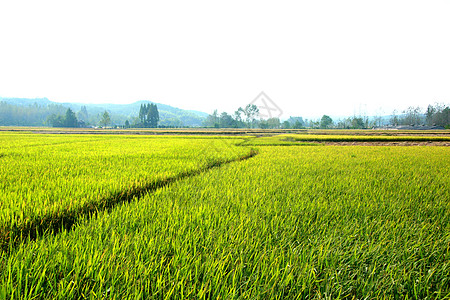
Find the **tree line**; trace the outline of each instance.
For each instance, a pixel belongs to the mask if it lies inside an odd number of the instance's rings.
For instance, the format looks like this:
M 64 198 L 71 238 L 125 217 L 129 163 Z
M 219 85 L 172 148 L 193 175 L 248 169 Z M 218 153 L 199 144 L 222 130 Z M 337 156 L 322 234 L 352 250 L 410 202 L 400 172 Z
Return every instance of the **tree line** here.
M 159 116 L 159 112 L 156 104 L 150 103 L 146 104 L 141 104 L 139 112 L 139 117 L 140 123 L 136 124 L 135 128 L 136 127 L 147 128 L 156 128 L 160 119 Z M 129 121 L 127 125 L 125 126 L 130 126 Z
M 117 119 L 117 115 L 112 115 L 110 111 L 106 110 L 94 114 L 88 112 L 87 106 L 81 106 L 80 110 L 76 112 L 73 108 L 58 104 L 40 104 L 34 103 L 30 105 L 20 105 L 9 103 L 5 101 L 0 101 L 0 126 L 41 126 L 64 127 L 114 127 L 137 128 L 154 128 L 159 127 L 160 117 L 158 108 L 156 104 L 152 103 L 141 104 L 139 111 L 137 116 L 129 116 L 129 120 L 120 120 L 123 116 Z M 177 115 L 167 119 L 165 123 L 172 124 L 180 127 L 183 125 L 181 121 L 177 119 Z M 187 115 L 182 118 L 189 118 L 189 115 Z M 166 124 L 162 127 L 171 127 Z M 117 125 L 118 121 L 123 124 Z
M 87 123 L 83 120 L 88 119 L 88 114 L 86 106 L 82 106 L 80 111 L 76 115 L 69 107 L 66 111 L 64 115 L 58 114 L 59 115 L 54 114 L 50 115 L 47 120 L 47 123 L 54 127 L 86 127 Z M 141 104 L 139 114 L 139 118 L 140 122 L 134 122 L 132 125 L 127 119 L 122 127 L 127 128 L 154 128 L 158 127 L 159 118 L 159 114 L 158 109 L 156 104 L 151 103 L 147 104 Z M 111 120 L 111 116 L 109 112 L 105 110 L 101 116 L 101 120 L 97 123 L 102 127 L 108 127 L 112 125 Z
M 33 105 L 22 106 L 11 104 L 4 101 L 0 101 L 0 125 L 5 126 L 43 126 L 47 125 L 47 119 L 53 114 L 64 114 L 67 108 L 62 105 L 58 104 L 40 105 L 36 103 L 32 104 Z
M 205 127 L 224 128 L 251 128 L 272 129 L 276 129 L 280 128 L 285 129 L 300 129 L 308 127 L 314 127 L 315 123 L 306 119 L 305 120 L 301 117 L 291 117 L 285 121 L 281 122 L 279 118 L 270 118 L 266 119 L 258 118 L 260 112 L 258 107 L 253 104 L 249 104 L 243 108 L 239 107 L 233 114 L 229 114 L 226 112 L 218 113 L 218 110 L 214 110 L 214 112 L 208 116 L 203 124 Z M 329 121 L 331 125 L 333 122 L 330 117 L 324 115 L 322 125 Z M 328 122 L 325 126 L 329 126 Z
M 436 103 L 435 105 L 429 105 L 425 111 L 418 107 L 410 107 L 400 113 L 395 110 L 389 118 L 378 116 L 373 117 L 363 116 L 353 116 L 337 120 L 333 120 L 330 116 L 324 115 L 320 118 L 315 120 L 311 119 L 310 120 L 299 117 L 291 117 L 281 123 L 280 118 L 258 119 L 259 111 L 258 106 L 249 104 L 244 109 L 240 107 L 233 114 L 229 114 L 225 112 L 220 113 L 216 110 L 208 116 L 204 123 L 204 127 L 225 128 L 231 128 L 294 129 L 310 128 L 321 129 L 364 129 L 382 126 L 390 126 L 409 125 L 416 126 L 421 125 L 438 126 L 450 128 L 450 109 L 448 105 L 440 104 Z
M 327 114 L 318 119 L 304 119 L 300 117 L 291 117 L 283 122 L 278 118 L 260 119 L 257 105 L 250 104 L 244 107 L 240 107 L 232 114 L 225 112 L 219 113 L 217 109 L 204 120 L 203 126 L 213 128 L 249 128 L 276 129 L 280 128 L 287 129 L 315 128 L 362 129 L 383 126 L 422 125 L 450 127 L 450 110 L 449 105 L 436 103 L 424 109 L 417 107 L 410 107 L 400 112 L 394 111 L 390 116 L 355 116 L 334 120 Z M 164 126 L 160 125 L 160 115 L 156 104 L 151 103 L 141 104 L 138 114 L 134 116 L 128 116 L 129 120 L 125 120 L 126 116 L 117 117 L 106 110 L 102 112 L 88 113 L 86 106 L 82 106 L 80 110 L 76 112 L 71 108 L 58 104 L 40 105 L 36 103 L 29 105 L 17 105 L 0 101 L 0 126 L 42 126 L 65 127 L 91 127 L 95 126 L 108 127 L 116 127 L 120 123 L 119 127 L 132 128 L 179 127 L 183 127 L 183 123 L 175 116 L 166 116 L 163 122 Z
M 88 116 L 87 110 L 85 106 L 83 106 L 78 114 L 75 114 L 71 108 L 67 109 L 64 115 L 60 114 L 53 114 L 49 116 L 46 123 L 53 127 L 66 127 L 70 128 L 83 127 L 87 127 L 88 124 L 84 121 Z M 111 119 L 109 111 L 104 111 L 99 122 L 98 121 L 99 126 L 103 127 L 107 127 L 111 125 Z

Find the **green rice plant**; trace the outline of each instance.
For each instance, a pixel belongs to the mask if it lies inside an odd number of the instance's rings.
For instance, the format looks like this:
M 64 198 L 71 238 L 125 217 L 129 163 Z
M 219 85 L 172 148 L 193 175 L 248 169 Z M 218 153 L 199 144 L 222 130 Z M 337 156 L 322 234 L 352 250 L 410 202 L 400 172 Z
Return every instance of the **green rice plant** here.
M 152 299 L 186 298 L 191 299 L 268 299 L 347 298 L 448 299 L 450 295 L 450 198 L 448 170 L 450 166 L 450 158 L 447 147 L 282 147 L 260 147 L 258 156 L 208 170 L 145 195 L 135 201 L 120 204 L 110 211 L 99 212 L 95 217 L 81 219 L 74 229 L 20 244 L 7 255 L 2 256 L 0 283 L 4 297 L 23 299 L 37 298 Z
M 234 146 L 240 140 L 228 139 L 226 144 L 222 139 L 205 138 L 148 137 L 130 136 L 102 136 L 74 135 L 70 136 L 11 134 L 0 134 L 0 245 L 5 247 L 16 239 L 36 236 L 36 231 L 59 230 L 61 226 L 69 227 L 75 224 L 78 214 L 86 214 L 110 207 L 118 202 L 127 201 L 134 196 L 203 169 L 248 155 L 251 149 Z

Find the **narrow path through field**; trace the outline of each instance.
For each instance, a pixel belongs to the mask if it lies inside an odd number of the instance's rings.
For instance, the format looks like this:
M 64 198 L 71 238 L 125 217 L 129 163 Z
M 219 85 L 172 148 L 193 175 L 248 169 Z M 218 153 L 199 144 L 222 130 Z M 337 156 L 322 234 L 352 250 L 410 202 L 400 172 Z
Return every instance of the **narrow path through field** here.
M 40 236 L 47 234 L 57 234 L 63 230 L 71 230 L 82 217 L 92 218 L 100 211 L 110 210 L 120 203 L 129 202 L 136 198 L 140 198 L 145 194 L 169 185 L 177 181 L 193 176 L 198 175 L 211 169 L 220 167 L 226 164 L 246 160 L 258 154 L 257 150 L 251 149 L 248 154 L 233 159 L 214 161 L 198 169 L 185 172 L 164 179 L 159 181 L 151 182 L 144 186 L 123 191 L 110 196 L 97 202 L 87 203 L 78 209 L 66 211 L 62 214 L 52 214 L 36 217 L 23 225 L 15 226 L 11 228 L 0 228 L 0 246 L 3 251 L 8 252 L 13 249 L 13 246 L 22 241 L 31 240 L 35 240 Z

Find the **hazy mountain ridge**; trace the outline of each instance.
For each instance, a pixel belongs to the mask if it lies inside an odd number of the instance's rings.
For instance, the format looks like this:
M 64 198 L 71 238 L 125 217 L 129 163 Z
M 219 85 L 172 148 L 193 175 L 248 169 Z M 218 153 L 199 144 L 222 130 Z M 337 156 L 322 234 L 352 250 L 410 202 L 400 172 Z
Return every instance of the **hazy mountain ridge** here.
M 47 98 L 4 98 L 0 97 L 0 102 L 4 103 L 0 108 L 0 125 L 38 126 L 49 125 L 44 123 L 50 114 L 63 114 L 69 107 L 76 113 L 81 110 L 81 106 L 86 106 L 88 112 L 90 116 L 88 121 L 92 126 L 106 109 L 111 114 L 112 124 L 119 125 L 123 125 L 127 119 L 130 123 L 138 117 L 140 106 L 145 103 L 155 103 L 158 108 L 160 116 L 160 125 L 169 126 L 201 126 L 203 121 L 208 114 L 203 112 L 191 110 L 185 110 L 168 105 L 145 100 L 138 101 L 130 104 L 102 104 L 80 103 L 60 103 L 51 101 Z M 18 110 L 21 110 L 21 106 L 25 116 L 29 117 L 32 113 L 33 119 L 27 124 L 27 118 L 15 118 L 15 120 L 10 116 L 14 113 L 18 114 Z M 8 108 L 5 104 L 9 104 Z

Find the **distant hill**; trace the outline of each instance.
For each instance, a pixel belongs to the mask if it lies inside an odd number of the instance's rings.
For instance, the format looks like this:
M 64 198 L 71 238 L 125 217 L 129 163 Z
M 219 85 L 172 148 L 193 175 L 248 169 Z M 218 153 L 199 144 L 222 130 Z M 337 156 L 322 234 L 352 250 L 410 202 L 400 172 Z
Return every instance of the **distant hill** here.
M 11 104 L 26 106 L 27 105 L 33 105 L 34 103 L 38 103 L 36 104 L 41 105 L 58 104 L 55 102 L 50 101 L 48 98 L 4 98 L 0 97 L 0 102 L 5 102 Z
M 59 103 L 51 101 L 46 98 L 36 98 L 32 99 L 26 98 L 0 98 L 0 125 L 7 126 L 47 126 L 46 121 L 49 116 L 53 114 L 64 114 L 67 108 L 71 108 L 75 113 L 79 113 L 84 105 L 88 113 L 88 117 L 78 114 L 85 122 L 93 126 L 97 125 L 101 115 L 105 110 L 110 113 L 113 124 L 118 125 L 123 125 L 127 119 L 131 124 L 138 117 L 140 106 L 145 103 L 155 103 L 158 108 L 160 116 L 160 125 L 169 126 L 189 126 L 193 127 L 200 126 L 208 114 L 200 111 L 186 110 L 159 103 L 148 101 L 140 101 L 129 104 L 95 104 L 73 103 Z

